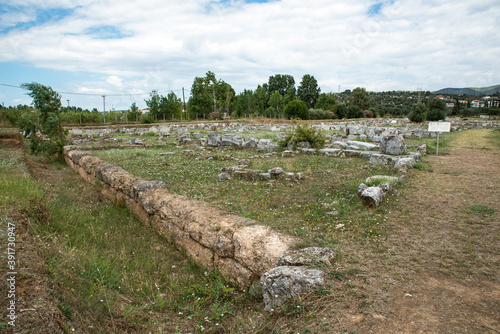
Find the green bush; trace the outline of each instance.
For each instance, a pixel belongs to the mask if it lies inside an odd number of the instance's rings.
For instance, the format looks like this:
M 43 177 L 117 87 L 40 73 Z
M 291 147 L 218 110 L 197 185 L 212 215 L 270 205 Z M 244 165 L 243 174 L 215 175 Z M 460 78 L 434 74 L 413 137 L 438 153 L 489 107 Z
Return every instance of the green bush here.
M 427 111 L 426 118 L 429 121 L 438 121 L 443 120 L 446 118 L 446 114 L 445 110 L 443 110 L 434 108 Z
M 290 118 L 295 118 L 304 120 L 308 119 L 308 111 L 307 107 L 305 103 L 299 100 L 296 100 L 289 102 L 286 106 L 284 111 L 287 118 L 292 119 Z
M 313 120 L 332 119 L 332 115 L 326 111 L 325 111 L 321 109 L 309 109 L 309 119 Z
M 362 118 L 364 117 L 364 113 L 362 109 L 355 105 L 350 105 L 347 109 L 347 118 Z
M 422 122 L 425 120 L 426 116 L 427 108 L 425 104 L 423 103 L 418 103 L 413 105 L 410 112 L 408 116 L 409 120 L 413 122 Z
M 326 139 L 322 132 L 318 129 L 314 127 L 309 124 L 305 124 L 301 125 L 297 125 L 291 132 L 289 132 L 283 140 L 279 142 L 279 146 L 286 147 L 291 143 L 296 147 L 297 143 L 302 142 L 309 142 L 312 148 L 319 149 L 323 148 L 325 144 Z

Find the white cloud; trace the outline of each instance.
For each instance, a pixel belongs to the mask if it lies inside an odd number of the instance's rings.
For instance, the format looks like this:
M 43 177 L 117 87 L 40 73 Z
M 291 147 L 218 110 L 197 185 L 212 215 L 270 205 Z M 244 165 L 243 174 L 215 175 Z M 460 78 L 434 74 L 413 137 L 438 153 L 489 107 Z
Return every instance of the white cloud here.
M 253 89 L 276 73 L 293 74 L 298 84 L 306 73 L 316 76 L 323 91 L 334 91 L 362 86 L 374 90 L 417 89 L 433 90 L 448 86 L 480 86 L 500 83 L 498 56 L 500 52 L 498 41 L 500 3 L 494 0 L 473 4 L 467 0 L 434 1 L 430 0 L 386 1 L 377 15 L 369 15 L 368 11 L 375 2 L 371 0 L 332 1 L 328 0 L 287 0 L 247 4 L 242 1 L 219 3 L 207 0 L 187 0 L 182 2 L 116 0 L 98 1 L 51 1 L 49 5 L 41 5 L 46 1 L 24 0 L 24 4 L 43 10 L 47 8 L 75 8 L 74 12 L 64 19 L 22 31 L 14 30 L 0 36 L 0 44 L 4 46 L 0 58 L 0 62 L 21 61 L 40 67 L 62 70 L 101 73 L 104 80 L 93 84 L 104 92 L 140 92 L 177 90 L 183 87 L 189 89 L 195 76 L 203 76 L 209 69 L 238 90 Z M 104 26 L 113 27 L 113 34 L 124 34 L 122 39 L 100 39 L 86 31 Z M 20 13 L 16 19 L 20 22 L 27 20 L 26 13 Z M 480 73 L 488 73 L 487 83 Z

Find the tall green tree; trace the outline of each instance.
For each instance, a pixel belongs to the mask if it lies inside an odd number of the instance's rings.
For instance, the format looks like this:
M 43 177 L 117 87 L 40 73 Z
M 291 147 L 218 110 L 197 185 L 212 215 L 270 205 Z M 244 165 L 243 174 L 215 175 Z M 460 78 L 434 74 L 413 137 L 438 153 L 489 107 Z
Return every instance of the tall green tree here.
M 159 107 L 160 111 L 160 115 L 166 119 L 170 119 L 174 117 L 180 118 L 180 115 L 182 111 L 182 102 L 180 98 L 178 98 L 174 92 L 170 92 L 166 97 L 162 96 L 160 98 Z
M 191 97 L 188 103 L 188 112 L 193 119 L 196 116 L 208 118 L 212 113 L 219 112 L 219 114 L 225 112 L 230 113 L 231 103 L 234 99 L 235 95 L 234 89 L 227 83 L 222 80 L 217 80 L 215 74 L 209 70 L 204 77 L 195 77 L 191 90 Z
M 272 107 L 277 114 L 278 115 L 282 115 L 284 111 L 283 98 L 281 94 L 277 91 L 270 95 L 269 102 L 268 102 L 270 107 Z
M 308 111 L 307 107 L 305 103 L 299 100 L 295 100 L 288 103 L 285 108 L 285 115 L 289 118 L 295 118 L 304 120 L 308 119 Z
M 233 116 L 238 117 L 245 115 L 249 115 L 253 114 L 258 111 L 256 97 L 253 91 L 251 90 L 244 89 L 244 91 L 237 95 L 234 102 L 233 107 Z
M 259 114 L 264 114 L 264 112 L 268 106 L 269 95 L 268 92 L 267 85 L 265 84 L 261 86 L 259 85 L 257 88 L 255 92 L 255 98 L 256 104 Z
M 351 95 L 348 100 L 348 105 L 354 105 L 362 109 L 363 110 L 365 110 L 371 107 L 369 96 L 368 92 L 363 88 L 358 87 L 353 90 Z
M 334 94 L 330 93 L 321 93 L 318 98 L 316 103 L 314 107 L 317 109 L 319 109 L 335 111 L 336 107 L 336 98 Z
M 412 104 L 411 110 L 408 116 L 409 120 L 413 122 L 422 122 L 425 120 L 427 111 L 427 106 L 423 103 L 420 102 L 413 105 Z
M 160 100 L 161 98 L 157 91 L 152 91 L 150 94 L 150 98 L 146 100 L 145 100 L 147 107 L 148 105 L 150 115 L 157 119 L 160 117 Z
M 304 75 L 300 84 L 297 89 L 297 94 L 298 98 L 306 104 L 309 109 L 314 107 L 319 97 L 321 90 L 316 79 L 312 76 L 308 74 Z
M 428 104 L 428 110 L 426 115 L 426 119 L 429 121 L 435 121 L 444 120 L 446 117 L 446 103 L 442 100 L 437 98 L 433 98 Z
M 62 126 L 58 116 L 62 106 L 60 99 L 61 95 L 54 91 L 50 86 L 45 86 L 35 82 L 22 84 L 21 87 L 29 91 L 27 94 L 33 98 L 32 106 L 39 112 L 38 120 L 36 114 L 32 113 L 23 113 L 18 121 L 19 128 L 24 131 L 24 136 L 30 140 L 30 148 L 33 153 L 42 153 L 46 155 L 61 155 L 63 146 L 67 143 L 66 137 L 68 133 Z
M 293 76 L 289 75 L 277 74 L 269 77 L 267 88 L 267 92 L 269 96 L 277 90 L 283 97 L 289 93 L 289 89 L 293 89 L 293 95 L 295 95 L 295 81 Z

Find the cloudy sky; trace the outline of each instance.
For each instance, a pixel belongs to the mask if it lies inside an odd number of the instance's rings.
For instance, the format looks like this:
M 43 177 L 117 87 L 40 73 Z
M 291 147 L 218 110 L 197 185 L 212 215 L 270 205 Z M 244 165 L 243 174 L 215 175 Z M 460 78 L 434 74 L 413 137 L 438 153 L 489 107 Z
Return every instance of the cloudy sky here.
M 500 84 L 500 0 L 268 0 L 41 0 L 0 0 L 0 101 L 6 105 L 29 104 L 31 100 L 22 89 L 10 87 L 33 81 L 48 85 L 62 94 L 62 103 L 102 110 L 102 95 L 106 95 L 106 108 L 126 109 L 135 101 L 141 108 L 150 91 L 156 90 L 165 95 L 172 90 L 181 98 L 183 86 L 187 98 L 194 78 L 210 70 L 240 93 L 244 89 L 254 89 L 275 74 L 293 74 L 298 85 L 304 74 L 314 75 L 324 93 L 363 87 L 371 91 L 398 90 L 435 90 L 447 87 L 480 87 Z

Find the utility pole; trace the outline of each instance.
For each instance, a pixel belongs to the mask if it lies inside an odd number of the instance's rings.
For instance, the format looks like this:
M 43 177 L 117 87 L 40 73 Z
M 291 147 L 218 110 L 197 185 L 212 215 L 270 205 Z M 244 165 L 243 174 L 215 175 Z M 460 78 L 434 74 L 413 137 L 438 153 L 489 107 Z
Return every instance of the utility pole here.
M 185 98 L 184 87 L 182 87 L 183 98 L 184 112 L 186 112 L 186 107 Z
M 69 107 L 70 101 L 71 100 L 67 99 L 68 105 L 68 113 L 69 111 Z
M 105 105 L 105 97 L 107 96 L 103 95 L 102 94 L 103 102 L 103 108 L 104 122 L 105 124 L 105 112 L 106 114 Z

